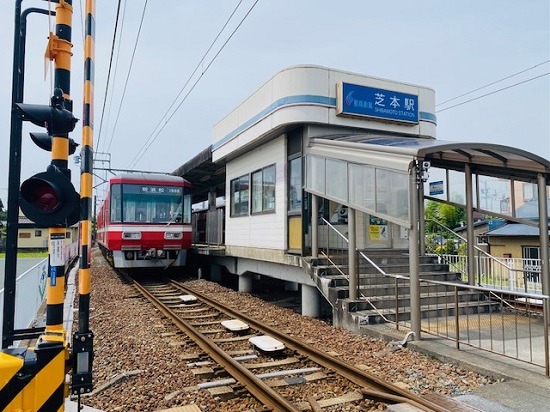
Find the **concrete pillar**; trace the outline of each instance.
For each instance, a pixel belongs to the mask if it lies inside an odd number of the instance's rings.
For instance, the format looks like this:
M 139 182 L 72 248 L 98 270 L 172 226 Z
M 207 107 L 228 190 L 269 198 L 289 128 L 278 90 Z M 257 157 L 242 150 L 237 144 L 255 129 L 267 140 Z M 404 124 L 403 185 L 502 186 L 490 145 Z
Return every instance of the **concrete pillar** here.
M 466 209 L 467 231 L 468 275 L 468 284 L 475 285 L 476 273 L 476 265 L 475 242 L 474 230 L 473 211 L 473 201 L 472 178 L 471 170 L 469 164 L 465 164 L 465 178 L 466 200 Z
M 417 172 L 414 167 L 409 184 L 410 186 L 410 210 L 411 226 L 409 232 L 409 260 L 410 282 L 410 299 L 411 321 L 411 329 L 415 334 L 415 340 L 421 340 L 420 291 L 419 246 L 419 235 L 418 224 L 419 216 L 418 197 L 417 192 L 418 188 L 417 183 Z
M 285 291 L 298 291 L 299 288 L 299 284 L 297 282 L 285 281 L 284 288 Z
M 243 274 L 238 276 L 238 291 L 248 293 L 252 292 L 252 287 L 254 275 L 246 273 Z
M 211 264 L 210 267 L 210 280 L 214 282 L 220 283 L 222 280 L 222 268 L 220 265 L 216 264 Z
M 318 203 L 318 197 L 312 193 L 311 198 L 311 240 L 312 258 L 318 258 L 318 208 L 319 210 Z
M 356 300 L 358 296 L 358 279 L 357 264 L 356 241 L 356 235 L 355 210 L 351 208 L 348 208 L 348 250 L 349 272 L 349 300 Z
M 208 191 L 208 210 L 216 210 L 216 193 L 215 189 Z
M 302 300 L 302 315 L 312 317 L 320 317 L 320 293 L 316 287 L 302 284 L 301 290 Z

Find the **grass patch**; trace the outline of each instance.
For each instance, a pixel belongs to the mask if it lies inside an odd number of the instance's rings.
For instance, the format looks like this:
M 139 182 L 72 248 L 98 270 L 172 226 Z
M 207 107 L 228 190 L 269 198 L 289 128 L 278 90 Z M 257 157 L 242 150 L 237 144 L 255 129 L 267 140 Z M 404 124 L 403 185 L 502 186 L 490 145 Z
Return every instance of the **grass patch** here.
M 19 252 L 17 255 L 18 258 L 47 258 L 48 256 L 48 252 Z M 0 252 L 0 258 L 5 258 L 5 252 Z

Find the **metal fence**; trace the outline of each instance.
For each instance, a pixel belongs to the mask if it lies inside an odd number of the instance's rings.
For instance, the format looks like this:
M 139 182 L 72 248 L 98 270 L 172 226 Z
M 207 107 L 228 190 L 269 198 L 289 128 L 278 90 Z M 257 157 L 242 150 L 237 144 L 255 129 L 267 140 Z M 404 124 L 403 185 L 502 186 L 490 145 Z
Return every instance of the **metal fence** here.
M 454 341 L 458 350 L 465 345 L 545 368 L 546 377 L 550 375 L 549 321 L 550 297 L 537 292 L 543 289 L 539 278 L 528 277 L 527 273 L 537 273 L 533 266 L 541 263 L 534 259 L 509 259 L 505 262 L 495 262 L 494 258 L 479 257 L 477 263 L 478 283 L 488 287 L 470 285 L 459 280 L 455 282 L 421 279 L 421 331 Z M 410 327 L 410 277 L 402 274 L 388 274 L 369 258 L 367 253 L 357 250 L 358 266 L 361 270 L 360 288 L 359 299 L 366 300 L 384 321 L 394 323 L 399 326 Z M 348 239 L 332 225 L 325 221 L 322 230 L 326 239 L 331 241 L 319 245 L 320 252 L 336 270 L 349 281 Z M 381 284 L 380 278 L 394 290 L 394 299 L 390 307 L 376 307 L 368 290 Z M 453 255 L 436 255 L 440 262 L 449 266 L 449 272 L 467 274 L 467 261 L 465 256 Z M 530 292 L 520 291 L 526 287 Z
M 476 281 L 478 285 L 487 287 L 527 293 L 542 293 L 541 264 L 541 259 L 502 258 L 479 256 L 475 256 L 476 277 Z M 448 263 L 450 269 L 462 274 L 463 280 L 467 281 L 468 257 L 463 255 L 455 255 L 442 254 L 436 255 L 443 262 Z

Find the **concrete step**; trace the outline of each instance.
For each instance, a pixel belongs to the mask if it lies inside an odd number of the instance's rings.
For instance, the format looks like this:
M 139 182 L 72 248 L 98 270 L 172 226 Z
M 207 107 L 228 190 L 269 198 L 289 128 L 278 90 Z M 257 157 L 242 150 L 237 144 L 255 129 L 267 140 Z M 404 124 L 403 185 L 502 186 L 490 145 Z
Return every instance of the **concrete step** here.
M 385 321 L 382 315 L 387 319 L 391 321 L 396 321 L 396 312 L 395 308 L 386 308 L 376 310 L 372 309 L 350 312 L 349 314 L 355 317 L 359 317 L 361 324 L 369 324 L 384 323 Z M 496 312 L 500 311 L 500 305 L 498 302 L 486 301 L 478 302 L 474 305 L 468 301 L 458 303 L 458 311 L 460 315 Z M 432 319 L 450 317 L 454 316 L 455 312 L 455 304 L 447 307 L 443 306 L 421 305 L 421 319 Z M 399 307 L 399 321 L 409 321 L 411 317 L 410 309 L 409 305 L 404 307 Z

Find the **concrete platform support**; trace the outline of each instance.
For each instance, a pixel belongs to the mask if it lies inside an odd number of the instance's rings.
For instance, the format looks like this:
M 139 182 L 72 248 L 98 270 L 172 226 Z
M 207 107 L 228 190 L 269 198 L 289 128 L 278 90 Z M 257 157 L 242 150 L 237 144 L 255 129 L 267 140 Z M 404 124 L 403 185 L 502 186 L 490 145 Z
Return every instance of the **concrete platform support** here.
M 286 281 L 284 285 L 284 290 L 287 291 L 298 291 L 299 287 L 299 284 L 296 282 Z
M 211 264 L 210 267 L 210 280 L 213 282 L 221 282 L 222 278 L 222 268 L 220 265 L 216 264 Z
M 312 317 L 320 317 L 320 294 L 317 288 L 312 286 L 306 285 L 303 284 L 301 289 L 302 303 L 302 315 Z
M 252 286 L 254 275 L 248 274 L 246 273 L 238 276 L 238 291 L 248 293 L 252 292 Z

